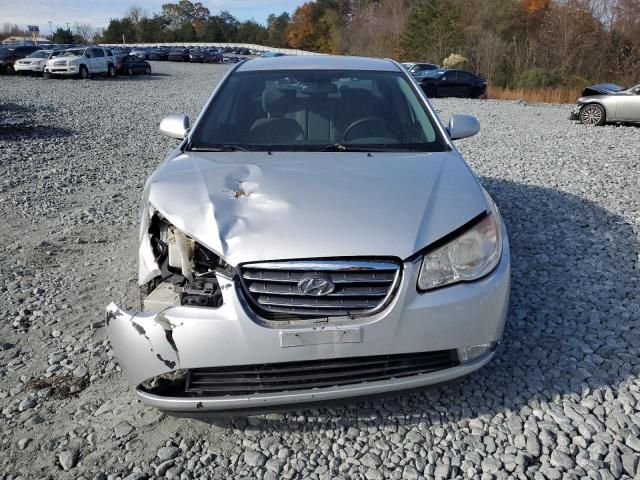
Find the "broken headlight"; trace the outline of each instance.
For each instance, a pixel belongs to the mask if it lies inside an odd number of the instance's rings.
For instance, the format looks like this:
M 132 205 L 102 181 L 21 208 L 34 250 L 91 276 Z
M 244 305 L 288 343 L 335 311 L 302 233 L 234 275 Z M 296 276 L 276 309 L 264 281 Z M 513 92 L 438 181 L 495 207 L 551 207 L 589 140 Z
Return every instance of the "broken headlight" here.
M 443 246 L 425 255 L 421 266 L 417 285 L 419 290 L 425 291 L 460 282 L 465 282 L 477 280 L 485 276 L 495 269 L 499 262 L 502 254 L 502 228 L 500 216 L 494 203 L 487 194 L 487 199 L 491 212 L 479 222 Z
M 233 269 L 217 255 L 193 239 L 156 213 L 151 220 L 148 231 L 149 238 L 154 259 L 161 274 L 143 287 L 143 305 L 145 310 L 158 311 L 164 307 L 176 305 L 186 305 L 218 308 L 222 302 L 222 297 L 216 274 L 233 277 Z

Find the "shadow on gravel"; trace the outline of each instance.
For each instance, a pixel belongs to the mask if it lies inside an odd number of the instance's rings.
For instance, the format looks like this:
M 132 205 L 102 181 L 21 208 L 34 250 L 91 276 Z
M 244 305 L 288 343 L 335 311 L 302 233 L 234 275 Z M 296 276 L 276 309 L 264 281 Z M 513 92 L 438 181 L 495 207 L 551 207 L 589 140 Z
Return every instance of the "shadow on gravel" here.
M 630 376 L 640 375 L 638 359 L 640 339 L 637 320 L 640 316 L 636 290 L 640 274 L 637 264 L 640 246 L 631 226 L 620 217 L 582 198 L 555 190 L 484 177 L 482 182 L 501 208 L 509 232 L 512 256 L 512 294 L 510 311 L 503 342 L 491 363 L 465 379 L 409 394 L 401 394 L 339 407 L 318 407 L 300 412 L 299 420 L 294 416 L 269 415 L 252 418 L 199 418 L 205 422 L 223 426 L 241 428 L 250 424 L 266 430 L 310 431 L 362 425 L 417 424 L 441 425 L 486 415 L 492 417 L 498 414 L 538 408 L 540 402 L 556 401 L 563 396 L 582 396 L 599 387 L 614 390 Z
M 42 112 L 48 118 L 52 112 L 42 111 L 33 107 L 12 103 L 0 104 L 0 141 L 19 141 L 27 138 L 31 139 L 36 138 L 46 139 L 66 137 L 72 135 L 74 132 L 70 130 L 52 125 L 42 124 Z

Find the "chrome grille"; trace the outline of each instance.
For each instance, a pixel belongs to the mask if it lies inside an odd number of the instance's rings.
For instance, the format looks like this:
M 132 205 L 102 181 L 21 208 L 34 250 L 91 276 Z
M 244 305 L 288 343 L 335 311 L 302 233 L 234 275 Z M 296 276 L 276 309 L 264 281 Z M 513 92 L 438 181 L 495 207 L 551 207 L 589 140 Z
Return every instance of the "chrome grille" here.
M 240 274 L 242 289 L 253 309 L 259 314 L 275 317 L 282 316 L 326 317 L 331 316 L 360 315 L 372 314 L 384 308 L 395 292 L 400 278 L 401 270 L 400 264 L 390 261 L 338 260 L 340 261 L 304 261 L 268 262 L 243 265 L 240 269 Z M 318 294 L 310 293 L 300 286 L 301 282 L 311 278 L 330 283 L 331 288 L 327 288 L 328 293 Z

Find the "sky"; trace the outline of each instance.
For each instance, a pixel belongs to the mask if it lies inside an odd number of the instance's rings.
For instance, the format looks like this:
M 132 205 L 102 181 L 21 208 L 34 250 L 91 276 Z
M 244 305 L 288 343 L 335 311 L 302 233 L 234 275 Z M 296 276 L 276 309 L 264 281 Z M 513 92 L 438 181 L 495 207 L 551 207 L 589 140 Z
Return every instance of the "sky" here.
M 8 23 L 17 24 L 21 27 L 28 25 L 39 25 L 41 35 L 48 35 L 50 31 L 49 20 L 54 31 L 59 26 L 65 28 L 68 21 L 70 28 L 75 23 L 88 23 L 97 28 L 103 28 L 107 26 L 111 18 L 121 18 L 133 4 L 147 10 L 150 14 L 161 11 L 161 5 L 168 2 L 177 3 L 177 0 L 0 0 L 0 24 Z M 292 12 L 298 6 L 304 3 L 304 0 L 200 0 L 214 15 L 221 10 L 227 10 L 239 20 L 254 19 L 262 23 L 266 22 L 267 16 L 271 13 L 279 14 L 284 11 Z

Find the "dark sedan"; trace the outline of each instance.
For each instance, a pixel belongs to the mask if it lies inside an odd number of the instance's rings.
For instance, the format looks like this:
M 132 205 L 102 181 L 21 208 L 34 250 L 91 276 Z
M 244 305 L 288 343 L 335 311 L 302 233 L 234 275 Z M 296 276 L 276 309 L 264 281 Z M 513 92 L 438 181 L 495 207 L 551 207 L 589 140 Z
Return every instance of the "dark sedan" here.
M 211 49 L 209 50 L 205 50 L 204 55 L 204 62 L 207 63 L 218 63 L 223 62 L 224 57 L 223 56 L 222 52 L 215 50 Z
M 0 47 L 0 72 L 10 73 L 14 73 L 14 65 L 15 61 L 26 57 L 38 50 L 42 50 L 42 46 L 30 45 L 22 45 L 18 46 L 12 45 L 10 46 L 6 46 Z
M 452 97 L 475 98 L 484 98 L 486 95 L 487 83 L 485 79 L 474 73 L 464 70 L 441 69 L 422 72 L 422 74 L 414 77 L 420 84 L 422 88 L 428 97 Z
M 151 50 L 150 50 L 148 54 L 148 59 L 151 60 L 156 60 L 163 61 L 168 59 L 168 51 L 165 49 L 160 48 L 156 48 Z
M 190 60 L 190 53 L 188 49 L 173 49 L 175 50 L 171 50 L 168 54 L 168 60 L 170 61 L 189 62 Z
M 193 63 L 203 63 L 204 61 L 204 53 L 202 50 L 198 49 L 191 49 L 189 52 L 189 61 Z
M 117 74 L 126 74 L 130 75 L 139 74 L 151 75 L 151 68 L 150 63 L 146 61 L 141 59 L 135 55 L 127 55 L 117 62 Z

